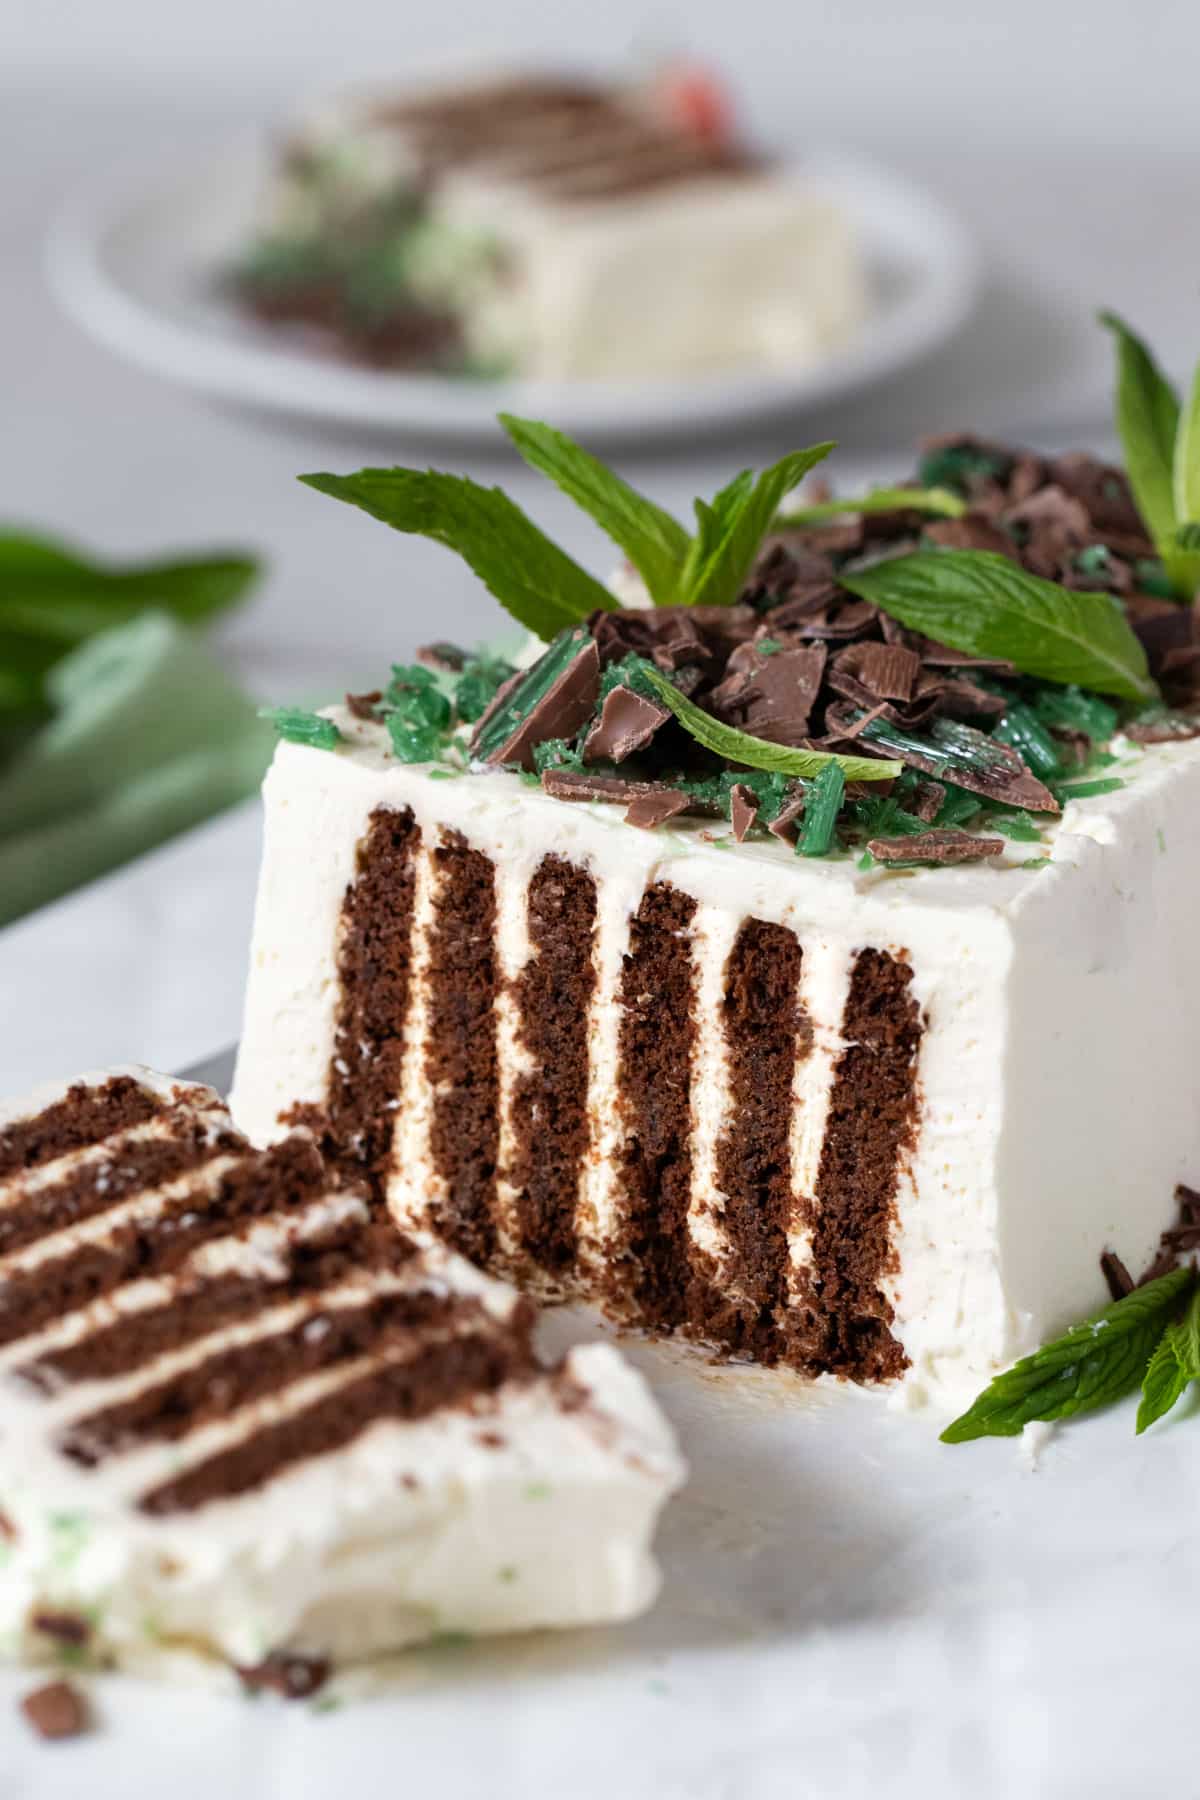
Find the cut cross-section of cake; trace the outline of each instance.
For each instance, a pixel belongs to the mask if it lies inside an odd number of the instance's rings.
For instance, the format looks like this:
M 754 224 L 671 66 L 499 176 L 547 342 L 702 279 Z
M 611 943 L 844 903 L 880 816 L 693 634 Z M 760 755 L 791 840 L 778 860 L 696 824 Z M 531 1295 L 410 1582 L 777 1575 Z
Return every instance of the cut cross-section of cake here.
M 0 1530 L 4 1539 L 0 1631 L 10 1653 L 168 1672 L 229 1665 L 245 1683 L 303 1697 L 336 1669 L 445 1632 L 485 1632 L 626 1618 L 650 1602 L 657 1582 L 648 1549 L 655 1516 L 683 1472 L 668 1430 L 638 1378 L 607 1345 L 574 1350 L 554 1368 L 540 1362 L 532 1342 L 533 1307 L 447 1249 L 406 1238 L 365 1194 L 335 1185 L 310 1137 L 296 1132 L 263 1153 L 249 1147 L 212 1091 L 132 1068 L 88 1076 L 0 1109 Z
M 865 278 L 849 223 L 836 199 L 806 171 L 768 164 L 734 136 L 724 93 L 713 79 L 694 70 L 642 86 L 502 73 L 328 104 L 292 134 L 275 173 L 260 234 L 233 272 L 235 293 L 263 322 L 323 333 L 347 352 L 374 362 L 553 378 L 635 377 L 751 365 L 803 365 L 838 347 L 856 327 L 865 309 Z
M 1200 583 L 1200 526 L 1166 522 L 1156 489 L 1153 539 L 1124 473 L 1081 454 L 1050 459 L 966 437 L 938 442 L 904 486 L 779 514 L 780 500 L 830 447 L 800 452 L 698 504 L 695 535 L 556 431 L 506 417 L 520 452 L 595 516 L 628 556 L 619 598 L 601 588 L 496 491 L 427 471 L 377 470 L 307 479 L 404 531 L 423 532 L 455 547 L 541 643 L 516 665 L 438 645 L 378 690 L 317 715 L 277 714 L 284 739 L 266 783 L 266 839 L 234 1116 L 264 1140 L 305 1118 L 339 1166 L 366 1180 L 406 1227 L 429 1232 L 538 1294 L 595 1298 L 619 1319 L 804 1372 L 894 1382 L 953 1401 L 1099 1301 L 1105 1251 L 1136 1275 L 1152 1261 L 1180 1184 L 1200 1172 L 1194 1073 L 1200 1051 L 1200 947 L 1189 918 L 1200 867 L 1200 624 L 1187 599 Z

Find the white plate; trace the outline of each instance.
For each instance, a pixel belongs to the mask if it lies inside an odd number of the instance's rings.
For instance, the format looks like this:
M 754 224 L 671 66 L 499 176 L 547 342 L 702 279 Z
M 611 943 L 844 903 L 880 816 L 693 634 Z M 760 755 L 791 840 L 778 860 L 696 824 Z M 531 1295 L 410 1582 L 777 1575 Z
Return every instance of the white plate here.
M 51 228 L 49 263 L 52 287 L 68 312 L 97 339 L 128 359 L 217 398 L 345 424 L 474 440 L 492 437 L 500 409 L 546 418 L 581 436 L 673 435 L 728 426 L 780 412 L 798 413 L 867 386 L 923 357 L 952 335 L 969 310 L 977 282 L 974 258 L 960 227 L 927 195 L 872 163 L 837 153 L 812 155 L 806 165 L 852 218 L 867 260 L 873 296 L 871 316 L 850 345 L 819 363 L 791 371 L 752 372 L 633 383 L 516 381 L 488 382 L 365 370 L 282 345 L 248 324 L 215 293 L 213 276 L 247 240 L 269 161 L 266 145 L 242 144 L 187 172 L 146 184 L 145 172 L 80 194 Z

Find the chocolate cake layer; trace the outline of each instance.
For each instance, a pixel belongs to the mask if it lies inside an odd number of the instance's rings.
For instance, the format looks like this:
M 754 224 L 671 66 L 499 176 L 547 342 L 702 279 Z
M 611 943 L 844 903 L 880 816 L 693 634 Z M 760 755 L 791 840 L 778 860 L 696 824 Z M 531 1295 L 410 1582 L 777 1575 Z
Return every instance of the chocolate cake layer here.
M 175 1118 L 167 1113 L 164 1126 L 172 1135 L 147 1137 L 132 1142 L 119 1139 L 101 1161 L 89 1161 L 62 1180 L 38 1187 L 23 1200 L 0 1211 L 0 1255 L 7 1254 L 55 1233 L 79 1221 L 106 1212 L 147 1188 L 160 1186 L 237 1149 L 239 1140 L 232 1132 L 211 1130 L 206 1123 L 182 1114 Z
M 647 888 L 632 922 L 620 989 L 619 1088 L 624 1139 L 622 1148 L 623 1212 L 618 1241 L 610 1247 L 609 1296 L 618 1307 L 632 1299 L 640 1321 L 669 1330 L 697 1322 L 709 1308 L 698 1300 L 689 1224 L 692 1178 L 691 1068 L 696 1038 L 696 975 L 689 936 L 697 902 L 665 881 Z
M 894 1266 L 892 1235 L 901 1158 L 913 1144 L 918 1113 L 917 1058 L 922 1032 L 919 1008 L 910 993 L 912 971 L 907 963 L 877 949 L 863 949 L 855 958 L 841 1029 L 845 1047 L 837 1063 L 818 1176 L 813 1221 L 812 1262 L 807 1277 L 821 1339 L 811 1347 L 813 1363 L 861 1380 L 894 1378 L 906 1365 L 905 1355 L 889 1329 L 893 1314 L 879 1283 Z
M 790 1150 L 795 1066 L 809 1054 L 812 1032 L 798 995 L 803 954 L 795 934 L 781 926 L 749 918 L 741 925 L 726 967 L 722 1017 L 728 1062 L 729 1101 L 727 1127 L 716 1148 L 717 1183 L 725 1197 L 724 1222 L 730 1249 L 727 1277 L 747 1302 L 738 1331 L 725 1330 L 725 1343 L 768 1363 L 797 1356 L 787 1319 L 790 1262 L 788 1236 L 796 1221 Z
M 100 1140 L 112 1133 L 145 1123 L 167 1109 L 169 1101 L 127 1076 L 117 1076 L 97 1088 L 75 1084 L 62 1099 L 30 1119 L 20 1120 L 0 1131 L 0 1178 L 33 1168 Z
M 364 1175 L 381 1189 L 391 1157 L 395 1120 L 389 1104 L 399 1085 L 409 1001 L 416 855 L 421 841 L 410 810 L 375 809 L 357 854 L 355 879 L 346 893 L 340 929 L 338 963 L 340 998 L 328 1092 L 328 1129 L 323 1148 L 338 1167 Z
M 190 1510 L 258 1488 L 296 1463 L 342 1449 L 380 1420 L 411 1422 L 494 1391 L 507 1382 L 532 1377 L 538 1370 L 525 1331 L 468 1335 L 431 1346 L 398 1363 L 372 1370 L 278 1423 L 256 1431 L 244 1441 L 199 1463 L 184 1474 L 149 1491 L 139 1504 L 146 1513 L 163 1514 Z
M 568 1269 L 577 1255 L 575 1217 L 588 1138 L 589 1014 L 596 982 L 594 955 L 597 896 L 595 882 L 586 871 L 557 856 L 548 856 L 539 864 L 528 889 L 527 924 L 533 952 L 515 985 L 522 1048 L 534 1068 L 518 1075 L 511 1105 L 518 1148 L 508 1177 L 517 1191 L 516 1207 L 521 1246 L 552 1275 Z
M 495 945 L 496 905 L 493 864 L 456 832 L 447 832 L 433 854 L 435 873 L 434 917 L 428 940 L 428 1023 L 425 1048 L 425 1074 L 433 1095 L 430 1140 L 433 1164 L 448 1189 L 437 1214 L 437 1226 L 449 1243 L 476 1262 L 485 1262 L 497 1249 L 494 1210 L 499 1128 L 499 1097 L 495 1009 L 498 980 Z

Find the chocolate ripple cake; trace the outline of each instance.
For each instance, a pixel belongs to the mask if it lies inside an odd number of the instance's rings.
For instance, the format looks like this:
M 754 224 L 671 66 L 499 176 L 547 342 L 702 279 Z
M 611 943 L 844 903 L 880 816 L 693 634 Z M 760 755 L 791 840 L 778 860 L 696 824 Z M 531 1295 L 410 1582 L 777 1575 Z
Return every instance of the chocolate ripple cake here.
M 780 518 L 780 499 L 827 445 L 735 482 L 699 509 L 695 536 L 557 432 L 507 419 L 520 448 L 603 523 L 630 560 L 611 590 L 583 573 L 498 493 L 449 476 L 396 469 L 310 480 L 402 530 L 427 532 L 459 550 L 538 640 L 513 660 L 437 644 L 374 691 L 312 715 L 280 710 L 281 743 L 266 783 L 266 839 L 233 1114 L 261 1141 L 306 1123 L 334 1163 L 385 1201 L 398 1221 L 543 1297 L 588 1298 L 623 1323 L 693 1338 L 728 1355 L 958 1400 L 1097 1300 L 1102 1252 L 1136 1273 L 1152 1262 L 1179 1183 L 1200 1164 L 1200 1118 L 1194 1105 L 1200 953 L 1189 911 L 1200 868 L 1196 615 L 1176 596 L 1196 570 L 1151 532 L 1123 471 L 1078 454 L 1051 458 L 964 436 L 931 445 L 902 487 L 839 499 L 820 491 Z
M 607 1345 L 574 1350 L 555 1366 L 543 1365 L 532 1344 L 533 1307 L 444 1248 L 402 1234 L 366 1191 L 335 1182 L 310 1137 L 292 1133 L 265 1151 L 252 1150 L 212 1091 L 131 1067 L 83 1077 L 0 1108 L 0 1635 L 9 1654 L 155 1672 L 230 1667 L 246 1686 L 304 1698 L 343 1665 L 439 1636 L 625 1618 L 650 1602 L 657 1580 L 647 1547 L 657 1511 L 683 1474 L 669 1432 L 638 1378 Z
M 865 312 L 865 274 L 841 205 L 811 174 L 768 163 L 739 138 L 722 86 L 703 71 L 679 67 L 639 85 L 504 71 L 345 99 L 320 109 L 289 133 L 273 172 L 256 237 L 228 275 L 232 294 L 257 321 L 377 366 L 548 378 L 633 378 L 748 366 L 799 366 L 821 358 L 850 337 Z

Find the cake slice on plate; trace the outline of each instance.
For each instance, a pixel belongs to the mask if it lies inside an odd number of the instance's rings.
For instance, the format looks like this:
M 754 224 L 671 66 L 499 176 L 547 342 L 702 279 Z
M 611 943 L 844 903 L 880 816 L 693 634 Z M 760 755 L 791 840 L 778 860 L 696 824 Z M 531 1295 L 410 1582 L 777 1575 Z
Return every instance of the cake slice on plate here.
M 1189 914 L 1200 875 L 1196 615 L 1175 596 L 1195 577 L 1196 554 L 1152 540 L 1122 472 L 1082 456 L 1047 458 L 967 438 L 933 445 L 906 486 L 775 517 L 781 496 L 828 447 L 794 457 L 701 505 L 696 537 L 553 431 L 509 419 L 520 448 L 605 523 L 630 558 L 623 607 L 497 495 L 449 477 L 395 470 L 313 481 L 395 525 L 451 541 L 544 643 L 529 668 L 432 648 L 430 661 L 319 717 L 280 715 L 284 737 L 266 784 L 266 839 L 234 1115 L 257 1138 L 308 1119 L 337 1163 L 366 1178 L 407 1227 L 429 1231 L 538 1294 L 588 1297 L 652 1332 L 682 1332 L 734 1355 L 960 1398 L 1097 1300 L 1106 1250 L 1136 1274 L 1152 1260 L 1180 1184 L 1200 1170 L 1200 1117 L 1194 1104 L 1200 952 Z
M 213 1092 L 132 1067 L 84 1077 L 0 1109 L 0 1520 L 4 1539 L 0 1631 L 9 1653 L 163 1672 L 230 1665 L 247 1685 L 311 1694 L 333 1670 L 432 1636 L 624 1619 L 648 1605 L 657 1584 L 648 1546 L 657 1512 L 683 1473 L 668 1430 L 638 1378 L 608 1346 L 577 1349 L 551 1369 L 534 1352 L 531 1305 L 439 1246 L 418 1247 L 361 1194 L 334 1185 L 311 1139 L 294 1133 L 263 1153 L 250 1148 Z
M 316 329 L 356 356 L 381 364 L 561 378 L 631 378 L 753 365 L 803 365 L 843 343 L 863 315 L 865 280 L 848 222 L 835 202 L 806 172 L 769 165 L 737 138 L 722 88 L 700 71 L 677 70 L 646 86 L 503 73 L 349 99 L 320 110 L 291 136 L 277 170 L 260 236 L 234 272 L 234 292 L 263 322 Z

